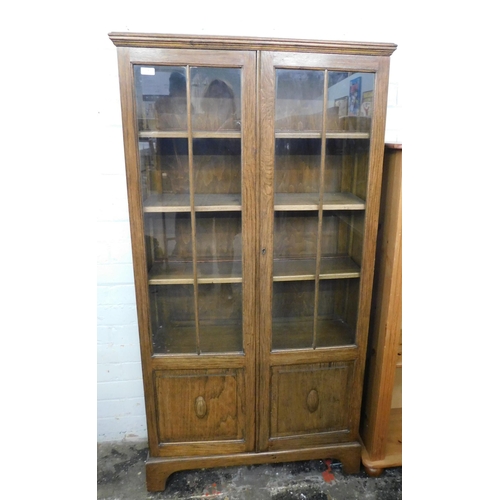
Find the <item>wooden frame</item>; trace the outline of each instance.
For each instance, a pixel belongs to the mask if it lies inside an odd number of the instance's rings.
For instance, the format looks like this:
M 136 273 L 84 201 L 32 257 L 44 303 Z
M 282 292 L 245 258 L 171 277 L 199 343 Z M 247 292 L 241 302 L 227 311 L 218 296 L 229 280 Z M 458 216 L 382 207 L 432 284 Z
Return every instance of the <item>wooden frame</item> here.
M 358 433 L 375 250 L 389 63 L 395 44 L 382 44 L 145 34 L 113 33 L 109 35 L 118 50 L 129 205 L 150 456 L 146 464 L 148 490 L 162 490 L 170 473 L 187 468 L 321 458 L 341 458 L 348 473 L 359 469 L 361 448 Z M 138 129 L 133 72 L 135 64 L 187 67 L 187 102 L 190 103 L 190 67 L 203 66 L 241 68 L 242 108 L 241 131 L 194 131 L 191 106 L 187 106 L 187 129 L 170 131 Z M 196 245 L 192 245 L 193 273 L 170 275 L 152 268 L 147 259 L 145 218 L 185 213 L 190 241 L 198 242 L 197 214 L 240 212 L 243 237 L 241 275 L 200 276 Z M 324 72 L 322 131 L 274 131 L 275 68 L 311 69 Z M 240 352 L 202 352 L 199 286 L 231 284 L 242 286 L 243 345 Z M 352 72 L 366 71 L 375 74 L 374 115 L 370 131 L 356 129 L 326 130 L 327 74 L 329 70 Z M 193 286 L 194 352 L 157 352 L 151 334 L 150 287 Z M 292 281 L 312 283 L 314 320 L 311 349 L 277 348 L 272 339 L 272 306 L 273 283 Z M 142 196 L 137 140 L 186 140 L 188 145 L 186 158 L 189 194 Z M 214 140 L 241 139 L 241 194 L 195 194 L 193 142 L 198 138 Z M 279 193 L 274 200 L 274 140 L 320 140 L 318 199 L 306 193 Z M 300 273 L 273 261 L 274 212 L 278 210 L 290 213 L 296 210 L 317 212 L 319 222 L 315 253 Z M 351 339 L 323 346 L 323 325 L 319 318 L 319 292 L 327 282 L 347 283 L 346 279 L 355 279 L 349 314 L 356 319 Z M 355 158 L 342 168 L 362 172 L 365 186 L 358 194 L 355 188 L 325 192 L 326 142 L 370 140 L 363 166 Z M 337 222 L 361 233 L 355 264 L 336 259 L 323 263 L 321 257 L 324 211 L 340 214 Z M 299 420 L 282 421 L 288 406 L 301 403 L 305 393 L 308 405 Z M 213 411 L 223 411 L 235 424 L 219 430 Z M 216 394 L 219 407 L 208 406 L 206 398 L 195 394 L 205 391 Z M 191 403 L 183 403 L 182 394 L 189 394 L 195 401 L 191 415 Z M 335 392 L 328 389 L 332 374 L 337 381 Z M 355 214 L 362 214 L 362 225 L 357 229 Z M 296 380 L 302 381 L 301 392 L 294 393 Z M 325 408 L 339 413 L 331 420 Z M 337 296 L 343 288 L 333 286 L 333 296 Z M 317 389 L 306 388 L 312 382 Z
M 261 225 L 260 304 L 260 368 L 260 394 L 272 394 L 268 373 L 271 368 L 283 362 L 283 355 L 271 351 L 271 336 L 272 327 L 270 314 L 264 314 L 268 309 L 267 304 L 272 303 L 272 293 L 273 254 L 266 250 L 273 248 L 273 214 L 275 209 L 273 196 L 274 134 L 274 68 L 332 68 L 348 71 L 376 71 L 378 81 L 376 99 L 380 110 L 386 110 L 386 90 L 388 67 L 386 58 L 359 58 L 346 55 L 261 52 L 261 102 L 259 108 L 261 113 L 260 128 L 260 158 L 261 192 L 260 211 Z M 375 250 L 373 230 L 377 223 L 380 185 L 380 171 L 376 165 L 381 163 L 380 147 L 376 148 L 383 139 L 384 127 L 380 120 L 375 120 L 372 131 L 371 178 L 368 182 L 369 189 L 366 214 L 368 221 L 365 237 L 363 258 L 365 271 L 362 275 L 359 308 L 361 312 L 358 324 L 357 346 L 352 348 L 342 348 L 330 353 L 328 359 L 332 361 L 350 353 L 350 359 L 357 360 L 352 395 L 352 420 L 349 426 L 349 439 L 355 440 L 359 423 L 359 411 L 361 403 L 361 382 L 363 375 L 364 364 L 360 361 L 365 357 L 368 323 L 367 313 L 370 307 L 372 274 L 368 263 L 374 259 Z M 260 431 L 258 450 L 265 450 L 275 446 L 284 447 L 284 440 L 270 441 L 269 421 L 265 420 L 259 426 Z M 266 398 L 260 398 L 259 414 L 268 415 L 270 411 L 270 401 Z M 311 435 L 289 440 L 291 445 L 297 447 L 311 442 Z M 307 355 L 309 361 L 325 359 L 325 353 L 318 350 Z M 288 363 L 295 359 L 296 354 L 288 354 Z M 318 268 L 314 279 L 318 284 Z M 322 205 L 322 193 L 320 193 L 320 208 Z M 327 138 L 323 133 L 322 141 Z M 326 439 L 324 435 L 317 439 Z
M 126 150 L 127 183 L 129 194 L 129 205 L 134 261 L 134 276 L 136 287 L 142 363 L 145 392 L 149 447 L 152 456 L 165 456 L 169 454 L 187 453 L 186 449 L 160 443 L 157 416 L 157 404 L 154 373 L 160 370 L 194 367 L 199 370 L 211 369 L 214 364 L 212 359 L 189 356 L 184 360 L 155 356 L 150 336 L 149 300 L 147 286 L 156 283 L 147 276 L 144 241 L 144 229 L 141 214 L 145 211 L 141 199 L 139 174 L 139 159 L 135 148 L 136 138 L 141 135 L 136 126 L 131 72 L 133 64 L 157 64 L 167 59 L 170 64 L 182 63 L 201 64 L 210 59 L 211 65 L 232 66 L 245 68 L 243 78 L 247 84 L 244 98 L 247 128 L 240 133 L 245 136 L 243 156 L 242 207 L 246 233 L 244 281 L 244 346 L 247 357 L 226 355 L 217 358 L 217 363 L 246 369 L 245 385 L 246 397 L 245 406 L 252 407 L 254 399 L 254 361 L 255 337 L 250 333 L 254 331 L 255 311 L 255 272 L 253 255 L 255 236 L 255 194 L 251 186 L 255 170 L 254 150 L 255 146 L 254 118 L 255 102 L 254 77 L 247 71 L 253 71 L 255 54 L 249 52 L 227 53 L 221 54 L 203 51 L 177 51 L 173 53 L 160 49 L 146 51 L 134 48 L 119 48 L 118 52 Z M 211 443 L 221 451 L 234 452 L 247 451 L 253 447 L 253 414 L 248 412 L 246 418 L 247 437 L 244 443 Z M 207 445 L 189 444 L 189 453 L 202 454 L 207 452 Z M 192 195 L 185 210 L 193 214 L 196 200 Z M 196 263 L 194 271 L 195 291 L 197 287 Z M 190 177 L 192 183 L 192 156 L 190 156 Z M 199 334 L 197 330 L 197 343 L 199 352 Z M 187 137 L 194 135 L 188 129 Z

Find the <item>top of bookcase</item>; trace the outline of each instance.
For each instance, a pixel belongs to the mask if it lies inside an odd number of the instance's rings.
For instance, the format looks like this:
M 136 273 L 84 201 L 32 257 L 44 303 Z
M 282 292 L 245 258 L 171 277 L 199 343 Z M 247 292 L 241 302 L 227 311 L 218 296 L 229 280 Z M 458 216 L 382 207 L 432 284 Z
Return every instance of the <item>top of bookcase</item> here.
M 377 56 L 390 56 L 397 48 L 396 44 L 388 43 L 309 40 L 249 37 L 232 37 L 209 35 L 186 35 L 146 33 L 112 32 L 108 35 L 116 47 L 182 48 L 236 50 L 257 50 L 303 52 L 317 52 L 358 55 Z

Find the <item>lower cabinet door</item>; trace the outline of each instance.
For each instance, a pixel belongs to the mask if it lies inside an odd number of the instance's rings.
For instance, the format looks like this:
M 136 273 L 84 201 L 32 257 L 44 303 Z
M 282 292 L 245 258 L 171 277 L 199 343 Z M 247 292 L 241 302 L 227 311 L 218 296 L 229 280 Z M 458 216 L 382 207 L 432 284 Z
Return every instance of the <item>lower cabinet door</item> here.
M 231 453 L 245 451 L 254 445 L 247 442 L 246 424 L 249 420 L 246 414 L 244 369 L 204 369 L 202 370 L 163 370 L 155 372 L 155 391 L 158 443 L 163 455 L 175 455 L 179 454 L 190 455 Z
M 351 399 L 354 367 L 355 361 L 283 366 L 275 366 L 271 368 L 271 386 L 270 403 L 271 409 L 269 450 L 278 450 L 292 447 L 299 448 L 345 442 L 355 437 L 351 424 Z

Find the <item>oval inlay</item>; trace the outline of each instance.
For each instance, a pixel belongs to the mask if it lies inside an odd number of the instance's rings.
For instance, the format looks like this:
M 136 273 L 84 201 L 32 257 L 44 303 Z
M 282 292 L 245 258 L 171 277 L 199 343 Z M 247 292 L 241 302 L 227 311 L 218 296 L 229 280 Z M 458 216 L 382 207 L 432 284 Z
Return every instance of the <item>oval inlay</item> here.
M 200 396 L 196 398 L 195 403 L 195 412 L 197 417 L 201 419 L 205 416 L 207 409 L 206 403 L 203 397 L 201 396 Z
M 309 392 L 306 402 L 307 406 L 307 407 L 311 413 L 315 412 L 317 409 L 319 405 L 319 396 L 316 390 L 314 389 Z

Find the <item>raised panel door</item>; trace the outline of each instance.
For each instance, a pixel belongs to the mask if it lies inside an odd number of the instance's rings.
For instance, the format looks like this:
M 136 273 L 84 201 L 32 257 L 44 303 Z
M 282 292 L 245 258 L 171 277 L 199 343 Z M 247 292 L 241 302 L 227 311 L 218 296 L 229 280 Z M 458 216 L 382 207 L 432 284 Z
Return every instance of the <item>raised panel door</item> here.
M 352 439 L 350 412 L 354 361 L 282 366 L 274 366 L 271 370 L 271 425 L 270 436 L 273 450 L 282 448 L 279 438 L 292 438 L 300 445 L 305 435 L 309 444 L 322 445 L 327 439 L 339 441 Z
M 246 410 L 244 405 L 246 388 L 242 369 L 212 369 L 208 370 L 162 370 L 155 372 L 155 390 L 160 444 L 165 447 L 169 447 L 172 454 L 183 444 L 189 443 L 189 447 L 206 449 L 206 443 L 216 443 L 222 450 L 228 441 L 244 441 L 246 436 L 245 425 L 245 416 Z

